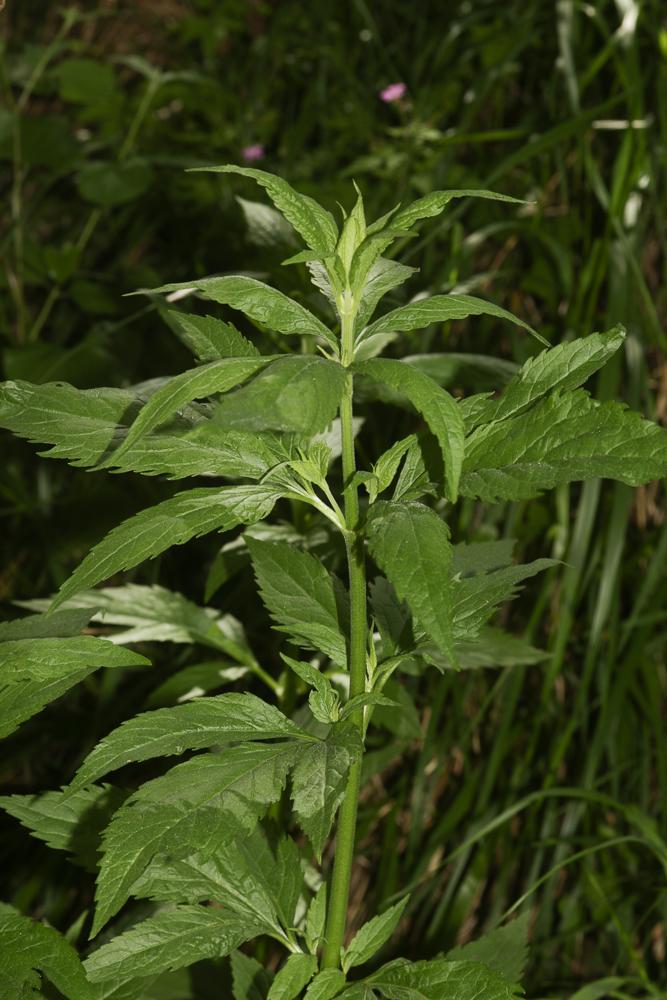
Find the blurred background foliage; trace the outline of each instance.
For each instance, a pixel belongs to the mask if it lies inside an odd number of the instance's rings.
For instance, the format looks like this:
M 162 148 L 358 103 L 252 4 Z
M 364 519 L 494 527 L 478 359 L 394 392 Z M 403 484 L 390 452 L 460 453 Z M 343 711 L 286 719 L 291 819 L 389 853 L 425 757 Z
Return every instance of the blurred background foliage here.
M 506 305 L 556 343 L 624 322 L 629 332 L 626 348 L 590 388 L 601 398 L 617 395 L 657 420 L 667 420 L 666 308 L 667 9 L 659 0 L 509 0 L 318 3 L 258 0 L 108 0 L 66 8 L 40 0 L 8 0 L 0 16 L 0 181 L 2 192 L 0 347 L 4 378 L 120 386 L 178 372 L 190 362 L 151 299 L 122 297 L 135 289 L 229 270 L 258 273 L 305 302 L 315 297 L 304 268 L 281 269 L 285 235 L 263 224 L 256 188 L 224 177 L 184 172 L 204 163 L 254 161 L 333 207 L 351 203 L 353 178 L 362 187 L 370 216 L 437 187 L 489 187 L 533 202 L 517 212 L 488 202 L 461 202 L 402 248 L 401 259 L 420 268 L 400 295 L 470 290 Z M 666 528 L 663 483 L 636 490 L 593 481 L 526 504 L 460 504 L 452 521 L 456 538 L 515 537 L 520 559 L 552 554 L 562 561 L 503 614 L 503 623 L 550 653 L 542 664 L 409 679 L 402 692 L 406 710 L 372 746 L 361 813 L 360 850 L 352 901 L 357 924 L 396 892 L 414 889 L 400 953 L 420 958 L 469 939 L 519 903 L 533 914 L 529 996 L 665 996 L 667 935 Z M 14 601 L 50 594 L 95 540 L 127 514 L 174 491 L 170 483 L 84 472 L 40 460 L 32 447 L 6 437 L 0 469 L 1 549 L 0 598 L 8 616 Z M 41 791 L 66 782 L 84 751 L 115 724 L 138 710 L 173 672 L 207 658 L 200 648 L 145 644 L 155 663 L 152 673 L 98 674 L 36 719 L 3 747 L 3 781 L 11 791 Z M 77 917 L 91 902 L 90 880 L 6 819 L 1 853 L 11 902 L 77 936 Z M 205 581 L 217 548 L 209 537 L 133 573 L 136 582 L 160 583 L 240 617 L 269 674 L 281 669 L 248 575 L 218 565 L 215 593 Z M 390 348 L 398 353 L 465 352 L 522 362 L 536 347 L 519 332 L 486 318 L 433 327 Z M 402 432 L 404 418 L 382 409 L 365 425 L 360 446 L 373 455 Z M 448 367 L 441 379 L 458 393 L 488 388 L 486 370 Z M 194 970 L 198 998 L 209 996 L 205 972 Z M 393 101 L 381 93 L 393 82 L 405 84 Z

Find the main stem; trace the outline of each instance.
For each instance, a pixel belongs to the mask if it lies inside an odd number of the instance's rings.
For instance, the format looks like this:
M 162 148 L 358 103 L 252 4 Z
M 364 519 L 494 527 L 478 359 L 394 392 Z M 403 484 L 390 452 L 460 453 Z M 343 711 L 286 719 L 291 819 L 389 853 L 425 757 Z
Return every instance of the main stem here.
M 353 375 L 348 371 L 346 387 L 340 406 L 340 414 L 344 495 L 344 510 L 347 529 L 346 540 L 350 601 L 350 645 L 349 650 L 350 698 L 365 693 L 367 624 L 365 561 L 363 537 L 359 529 L 359 505 L 357 487 L 352 481 L 356 470 L 353 421 Z M 329 889 L 329 898 L 322 968 L 338 968 L 345 933 L 351 874 L 354 855 L 358 799 L 361 779 L 361 760 L 350 767 L 345 794 L 338 818 L 334 866 Z M 354 313 L 342 316 L 342 362 L 346 367 L 351 364 L 353 353 Z M 363 708 L 351 715 L 351 720 L 362 732 L 363 726 Z

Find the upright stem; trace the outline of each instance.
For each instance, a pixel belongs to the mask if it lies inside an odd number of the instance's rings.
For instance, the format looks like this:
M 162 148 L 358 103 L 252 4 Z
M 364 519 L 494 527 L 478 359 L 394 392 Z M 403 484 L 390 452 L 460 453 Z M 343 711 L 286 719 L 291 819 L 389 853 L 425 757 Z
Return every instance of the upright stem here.
M 348 531 L 346 538 L 350 601 L 350 643 L 349 648 L 350 698 L 365 692 L 367 624 L 365 563 L 363 537 L 359 529 L 359 505 L 357 487 L 352 482 L 356 468 L 353 423 L 353 375 L 348 371 L 346 388 L 340 406 L 345 521 Z M 335 968 L 339 966 L 346 925 L 351 874 L 354 855 L 358 799 L 361 779 L 361 760 L 350 768 L 345 795 L 338 818 L 335 859 L 329 890 L 329 900 L 322 968 Z M 342 363 L 346 366 L 352 364 L 354 313 L 343 315 L 342 328 Z M 363 708 L 349 717 L 361 732 L 363 728 Z

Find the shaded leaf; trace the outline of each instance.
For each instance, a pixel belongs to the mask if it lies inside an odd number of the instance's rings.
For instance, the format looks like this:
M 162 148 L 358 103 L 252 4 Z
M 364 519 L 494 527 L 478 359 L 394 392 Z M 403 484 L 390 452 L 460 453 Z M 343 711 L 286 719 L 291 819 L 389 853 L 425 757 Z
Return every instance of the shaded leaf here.
M 303 953 L 294 953 L 289 955 L 283 967 L 277 972 L 270 989 L 267 1000 L 295 1000 L 310 981 L 318 968 L 318 961 L 315 956 Z
M 4 1000 L 14 1000 L 36 994 L 40 986 L 40 971 L 69 1000 L 93 1000 L 93 992 L 78 956 L 73 948 L 57 931 L 22 915 L 11 906 L 0 902 L 0 997 Z
M 364 924 L 355 935 L 346 950 L 343 959 L 343 968 L 345 972 L 355 966 L 361 965 L 370 960 L 391 937 L 396 929 L 410 898 L 406 896 L 403 900 L 389 908 L 381 914 L 377 915 Z

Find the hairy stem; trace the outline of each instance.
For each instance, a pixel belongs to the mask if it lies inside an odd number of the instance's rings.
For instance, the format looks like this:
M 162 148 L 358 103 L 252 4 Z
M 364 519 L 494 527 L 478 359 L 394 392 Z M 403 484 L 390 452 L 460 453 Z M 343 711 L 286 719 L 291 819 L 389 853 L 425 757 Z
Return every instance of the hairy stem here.
M 359 528 L 359 506 L 357 488 L 352 482 L 356 468 L 353 423 L 353 387 L 352 374 L 348 373 L 347 384 L 340 408 L 344 494 L 344 510 L 347 529 L 346 541 L 349 579 L 350 605 L 350 643 L 349 648 L 350 698 L 365 691 L 367 623 L 365 564 L 363 538 Z M 322 968 L 337 968 L 340 963 L 340 953 L 345 933 L 351 873 L 354 855 L 358 799 L 360 787 L 361 764 L 359 760 L 350 770 L 345 794 L 338 818 L 335 859 L 329 890 L 329 901 L 325 936 L 326 940 L 322 961 Z M 347 366 L 351 363 L 354 314 L 343 316 L 342 331 L 342 362 Z M 363 708 L 351 715 L 351 720 L 363 733 Z

